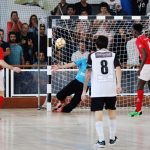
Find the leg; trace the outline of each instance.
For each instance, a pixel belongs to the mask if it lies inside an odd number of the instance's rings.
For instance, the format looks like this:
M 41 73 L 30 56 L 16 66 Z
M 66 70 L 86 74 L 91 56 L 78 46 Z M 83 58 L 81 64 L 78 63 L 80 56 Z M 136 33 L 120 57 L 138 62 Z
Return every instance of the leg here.
M 0 108 L 4 107 L 3 106 L 4 98 L 4 91 L 0 91 Z
M 117 140 L 116 133 L 116 97 L 107 97 L 106 100 L 106 104 L 105 108 L 108 110 L 109 122 L 109 136 L 110 140 L 109 143 L 111 144 L 115 144 L 116 140 Z
M 95 113 L 95 124 L 96 132 L 98 136 L 98 142 L 96 143 L 97 147 L 104 147 L 105 145 L 104 133 L 103 126 L 103 112 L 104 102 L 104 98 L 100 97 L 101 98 L 92 98 L 91 103 L 91 111 L 94 111 Z
M 136 112 L 140 112 L 142 108 L 142 104 L 144 93 L 144 89 L 143 91 L 144 87 L 144 86 L 146 82 L 146 81 L 139 79 L 137 93 L 136 106 Z
M 60 91 L 58 92 L 56 96 L 58 100 L 59 101 L 54 109 L 55 112 L 58 108 L 61 108 L 64 104 L 66 97 L 74 93 L 74 89 L 75 85 L 74 87 L 75 81 L 74 79 L 73 81 L 72 81 L 68 84 Z
M 113 140 L 115 140 L 116 134 L 116 110 L 110 110 L 109 108 L 108 112 L 109 118 L 109 131 L 110 137 L 109 138 Z
M 144 89 L 143 91 L 144 87 L 144 86 L 146 82 L 146 81 L 139 79 L 138 83 L 137 92 L 136 105 L 136 107 L 135 111 L 130 112 L 129 115 L 131 117 L 142 115 L 142 110 L 141 112 L 142 108 L 142 105 L 144 93 Z
M 76 85 L 76 89 L 74 90 L 75 92 L 73 97 L 70 102 L 71 103 L 69 103 L 63 107 L 63 112 L 68 112 L 68 113 L 72 111 L 80 102 L 81 100 L 81 96 L 83 88 L 83 84 L 77 81 L 75 87 Z
M 103 126 L 103 111 L 102 110 L 100 111 L 95 111 L 95 116 L 96 124 L 95 122 L 96 131 L 98 136 L 98 140 L 97 145 L 99 147 L 105 147 L 104 133 Z

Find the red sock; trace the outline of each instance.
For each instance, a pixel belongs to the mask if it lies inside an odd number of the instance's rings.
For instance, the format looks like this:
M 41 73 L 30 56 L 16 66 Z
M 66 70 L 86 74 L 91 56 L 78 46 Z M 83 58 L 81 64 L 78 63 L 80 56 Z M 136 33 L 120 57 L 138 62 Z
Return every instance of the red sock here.
M 136 110 L 137 112 L 141 111 L 143 98 L 144 92 L 144 90 L 137 90 L 137 94 L 136 105 Z
M 4 100 L 4 99 L 1 95 L 0 97 L 0 108 L 2 108 Z

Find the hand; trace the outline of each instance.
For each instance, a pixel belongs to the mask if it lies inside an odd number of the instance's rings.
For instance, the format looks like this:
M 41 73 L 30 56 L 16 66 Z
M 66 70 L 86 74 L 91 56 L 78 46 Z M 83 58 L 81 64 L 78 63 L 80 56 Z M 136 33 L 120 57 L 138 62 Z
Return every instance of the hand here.
M 116 90 L 117 94 L 120 94 L 122 91 L 122 89 L 120 85 L 116 87 L 118 88 Z
M 86 92 L 83 91 L 81 97 L 82 102 L 83 101 L 87 99 Z
M 17 67 L 14 67 L 13 70 L 14 72 L 19 73 L 21 72 L 21 69 Z
M 52 68 L 52 72 L 54 72 L 58 70 L 59 68 L 59 66 L 57 65 L 52 65 L 51 70 Z

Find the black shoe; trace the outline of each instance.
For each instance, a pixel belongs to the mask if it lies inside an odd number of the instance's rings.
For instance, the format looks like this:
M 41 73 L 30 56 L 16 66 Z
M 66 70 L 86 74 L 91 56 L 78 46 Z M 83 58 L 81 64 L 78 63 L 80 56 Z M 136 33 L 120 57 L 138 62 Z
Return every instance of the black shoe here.
M 115 136 L 115 139 L 110 139 L 109 143 L 112 145 L 116 144 L 116 142 L 118 138 Z
M 105 141 L 100 141 L 102 142 L 98 141 L 97 140 L 96 146 L 99 148 L 104 148 L 106 144 L 105 145 Z

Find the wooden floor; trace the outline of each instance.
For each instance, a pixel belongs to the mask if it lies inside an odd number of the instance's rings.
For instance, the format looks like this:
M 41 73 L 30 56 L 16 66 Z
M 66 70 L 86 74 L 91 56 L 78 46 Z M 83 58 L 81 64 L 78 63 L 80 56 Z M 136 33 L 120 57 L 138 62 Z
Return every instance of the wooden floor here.
M 62 114 L 47 112 L 43 110 L 29 109 L 2 109 L 0 112 L 0 150 L 96 150 L 94 144 L 97 139 L 94 126 L 94 115 L 88 110 L 76 110 L 69 114 Z M 128 110 L 119 110 L 118 115 L 118 131 L 117 135 L 119 139 L 118 143 L 114 146 L 108 146 L 108 130 L 106 112 L 105 115 L 105 131 L 107 145 L 105 150 L 150 150 L 150 109 L 145 109 L 143 116 L 135 118 L 129 118 L 127 115 Z

